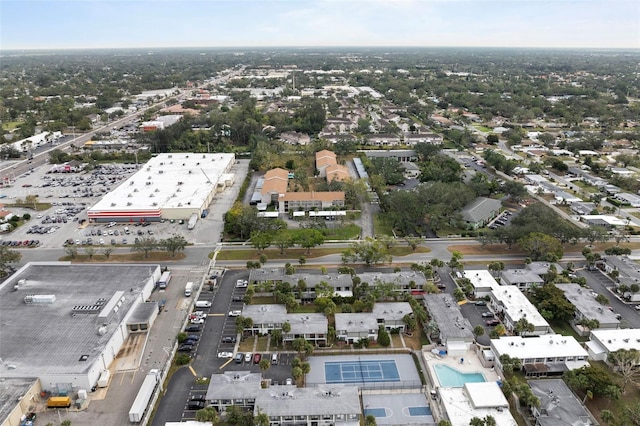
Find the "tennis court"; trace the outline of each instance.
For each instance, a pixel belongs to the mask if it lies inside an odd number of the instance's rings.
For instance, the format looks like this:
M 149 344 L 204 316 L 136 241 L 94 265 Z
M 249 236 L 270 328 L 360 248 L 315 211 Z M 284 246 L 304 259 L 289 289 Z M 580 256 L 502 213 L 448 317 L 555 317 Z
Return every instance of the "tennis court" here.
M 343 384 L 366 383 L 393 382 L 400 382 L 400 377 L 395 360 L 355 360 L 351 361 L 332 361 L 324 363 L 325 377 L 326 384 Z

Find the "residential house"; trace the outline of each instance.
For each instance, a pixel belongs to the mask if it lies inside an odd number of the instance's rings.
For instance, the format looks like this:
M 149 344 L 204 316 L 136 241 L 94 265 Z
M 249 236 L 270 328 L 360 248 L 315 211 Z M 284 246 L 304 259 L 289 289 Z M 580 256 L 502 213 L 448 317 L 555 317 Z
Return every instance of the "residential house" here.
M 426 334 L 432 336 L 437 333 L 437 338 L 440 344 L 444 345 L 449 355 L 453 356 L 465 354 L 467 350 L 471 347 L 475 339 L 473 332 L 473 327 L 467 318 L 462 315 L 459 305 L 449 293 L 439 293 L 437 294 L 424 294 L 424 302 L 427 312 L 430 317 L 430 321 L 426 326 L 428 330 L 425 330 Z
M 608 355 L 612 352 L 623 349 L 629 350 L 632 349 L 640 350 L 640 329 L 632 328 L 634 329 L 603 329 L 591 330 L 590 339 L 585 345 L 588 351 L 590 358 L 597 361 L 603 361 L 608 362 Z
M 593 213 L 597 208 L 596 204 L 591 202 L 574 202 L 569 207 L 571 211 L 578 215 L 589 215 Z
M 556 284 L 557 287 L 564 292 L 565 297 L 575 308 L 574 317 L 570 322 L 575 331 L 581 335 L 587 335 L 590 330 L 585 327 L 579 325 L 580 320 L 597 320 L 599 325 L 596 329 L 614 329 L 619 328 L 620 322 L 616 314 L 611 311 L 598 302 L 590 290 L 582 287 L 574 283 Z
M 287 192 L 289 171 L 280 168 L 276 168 L 270 170 L 265 173 L 261 193 L 262 199 L 262 203 L 269 204 L 272 202 L 278 202 Z
M 367 158 L 374 158 L 378 157 L 391 158 L 396 160 L 401 163 L 406 162 L 415 162 L 418 158 L 414 150 L 402 150 L 370 150 L 358 151 L 365 154 Z
M 443 411 L 443 418 L 449 421 L 452 426 L 466 426 L 470 425 L 473 418 L 483 419 L 489 416 L 493 418 L 497 425 L 514 426 L 517 424 L 509 409 L 509 404 L 496 381 L 489 382 L 469 383 L 465 383 L 463 387 L 441 387 L 437 388 L 437 396 Z
M 502 204 L 500 200 L 497 200 L 483 197 L 479 197 L 463 208 L 460 212 L 464 221 L 468 228 L 473 229 L 477 229 L 483 227 L 496 217 L 500 212 Z
M 443 139 L 442 135 L 429 133 L 419 133 L 415 134 L 404 134 L 404 141 L 405 145 L 412 146 L 423 143 L 427 144 L 440 145 L 443 143 Z
M 243 308 L 242 317 L 251 318 L 253 322 L 252 326 L 245 328 L 245 332 L 253 334 L 265 334 L 277 329 L 282 330 L 283 323 L 289 323 L 291 327 L 290 333 L 283 333 L 283 342 L 290 342 L 298 338 L 302 338 L 316 345 L 323 345 L 327 343 L 328 321 L 324 314 L 316 313 L 287 313 L 285 305 L 278 305 L 266 304 L 264 305 L 247 305 Z
M 620 193 L 615 194 L 614 198 L 624 204 L 630 205 L 632 207 L 640 207 L 640 196 L 634 194 L 628 193 L 624 193 L 620 192 Z
M 609 274 L 614 271 L 617 271 L 616 286 L 625 285 L 628 287 L 640 284 L 640 266 L 632 260 L 625 256 L 606 256 L 597 264 Z M 627 300 L 631 302 L 640 302 L 640 292 L 633 293 L 629 291 L 622 296 Z
M 523 335 L 541 335 L 553 332 L 549 324 L 542 316 L 535 307 L 517 287 L 508 285 L 502 285 L 490 293 L 490 298 L 489 307 L 501 318 L 506 329 L 511 332 L 516 332 L 516 325 L 521 318 L 533 326 L 533 331 L 519 331 Z
M 535 421 L 535 426 L 589 426 L 597 424 L 594 420 L 589 412 L 562 379 L 545 379 L 543 380 L 528 380 L 527 382 L 533 393 L 540 401 L 539 406 L 532 406 L 531 408 Z
M 508 269 L 501 271 L 500 275 L 502 284 L 507 285 L 515 286 L 524 291 L 528 291 L 535 287 L 542 286 L 544 283 L 544 279 L 537 274 L 527 269 Z
M 609 229 L 625 226 L 627 222 L 623 220 L 611 215 L 580 215 L 580 221 L 586 223 L 590 226 L 600 226 Z
M 375 303 L 372 312 L 376 316 L 379 326 L 383 326 L 387 331 L 398 330 L 402 332 L 406 331 L 406 325 L 404 321 L 405 316 L 408 315 L 413 316 L 413 311 L 410 304 L 407 302 L 386 302 L 382 303 Z
M 372 313 L 335 313 L 335 323 L 336 337 L 340 340 L 344 341 L 350 344 L 355 343 L 365 338 L 373 342 L 377 341 L 378 327 L 379 327 L 376 316 Z
M 262 374 L 248 371 L 228 371 L 221 374 L 212 374 L 206 394 L 205 398 L 209 406 L 213 407 L 217 412 L 221 413 L 226 412 L 227 407 L 236 406 L 252 411 L 255 406 L 255 401 L 257 394 L 261 391 Z
M 286 143 L 293 145 L 308 145 L 311 141 L 310 136 L 306 134 L 297 132 L 286 132 L 279 135 L 280 140 Z
M 338 181 L 343 181 L 349 179 L 350 177 L 349 169 L 345 166 L 337 164 L 333 164 L 335 165 L 330 165 L 326 167 L 325 171 L 327 180 L 329 183 L 335 180 Z
M 305 211 L 317 209 L 330 209 L 336 207 L 343 207 L 345 204 L 345 193 L 342 191 L 336 191 L 332 192 L 288 192 L 279 198 L 278 209 L 279 213 L 285 213 L 291 211 L 303 210 Z
M 367 145 L 378 146 L 396 146 L 401 144 L 401 140 L 399 135 L 393 134 L 373 134 L 367 136 L 365 142 Z
M 490 295 L 491 291 L 498 289 L 500 285 L 489 270 L 466 270 L 462 272 L 463 277 L 470 281 L 474 289 L 474 296 L 477 298 L 482 298 Z
M 337 165 L 337 157 L 335 153 L 331 151 L 327 150 L 322 150 L 315 153 L 315 163 L 316 169 L 321 177 L 327 177 L 326 170 L 327 166 Z
M 490 345 L 496 364 L 502 371 L 503 367 L 500 361 L 500 357 L 505 354 L 520 361 L 525 377 L 549 377 L 560 376 L 566 371 L 581 368 L 588 365 L 588 353 L 574 337 L 555 334 L 549 334 L 542 336 L 529 337 L 515 336 L 503 336 L 498 339 L 491 339 Z

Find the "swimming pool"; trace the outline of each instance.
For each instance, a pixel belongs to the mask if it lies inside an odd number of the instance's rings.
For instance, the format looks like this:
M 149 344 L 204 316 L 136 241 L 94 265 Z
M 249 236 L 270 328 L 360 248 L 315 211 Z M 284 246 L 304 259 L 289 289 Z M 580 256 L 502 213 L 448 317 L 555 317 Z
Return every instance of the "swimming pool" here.
M 441 364 L 435 364 L 433 367 L 441 387 L 463 387 L 465 383 L 470 383 L 487 382 L 483 374 L 478 372 L 470 373 L 463 373 L 447 365 Z

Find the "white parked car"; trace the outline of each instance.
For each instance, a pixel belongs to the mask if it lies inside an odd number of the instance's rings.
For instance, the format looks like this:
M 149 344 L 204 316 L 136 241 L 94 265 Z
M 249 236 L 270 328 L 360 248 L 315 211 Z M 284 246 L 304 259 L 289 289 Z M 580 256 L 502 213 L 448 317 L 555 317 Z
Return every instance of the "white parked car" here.
M 217 355 L 218 358 L 231 358 L 233 357 L 233 353 L 231 352 L 219 352 Z
M 248 281 L 246 280 L 239 279 L 238 281 L 237 279 L 236 286 L 238 288 L 243 288 L 248 286 Z
M 247 363 L 251 362 L 252 358 L 252 353 L 250 352 L 246 352 L 244 358 L 245 363 Z
M 233 311 L 229 311 L 228 316 L 231 317 L 237 317 L 241 315 L 241 311 L 239 310 L 231 310 Z

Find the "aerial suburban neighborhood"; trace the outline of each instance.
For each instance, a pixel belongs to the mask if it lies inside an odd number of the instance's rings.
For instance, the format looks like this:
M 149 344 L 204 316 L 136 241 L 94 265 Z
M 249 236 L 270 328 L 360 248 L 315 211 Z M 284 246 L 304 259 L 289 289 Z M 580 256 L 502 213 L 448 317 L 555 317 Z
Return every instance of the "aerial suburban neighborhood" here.
M 1 62 L 0 227 L 0 425 L 283 425 L 640 425 L 640 93 L 638 52 L 529 50 L 399 49 L 199 49 L 189 50 L 116 50 L 99 53 L 63 51 L 51 55 L 5 54 Z

